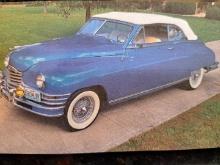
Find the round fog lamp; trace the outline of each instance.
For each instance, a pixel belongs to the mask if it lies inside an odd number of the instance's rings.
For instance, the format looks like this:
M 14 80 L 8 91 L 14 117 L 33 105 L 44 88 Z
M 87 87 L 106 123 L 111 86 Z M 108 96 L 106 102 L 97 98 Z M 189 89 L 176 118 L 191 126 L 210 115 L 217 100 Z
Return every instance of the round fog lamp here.
M 24 93 L 24 88 L 22 86 L 18 86 L 16 89 L 15 94 L 17 97 L 23 97 L 25 92 Z
M 38 87 L 39 88 L 44 88 L 45 86 L 45 77 L 41 74 L 37 76 L 36 79 L 36 84 Z

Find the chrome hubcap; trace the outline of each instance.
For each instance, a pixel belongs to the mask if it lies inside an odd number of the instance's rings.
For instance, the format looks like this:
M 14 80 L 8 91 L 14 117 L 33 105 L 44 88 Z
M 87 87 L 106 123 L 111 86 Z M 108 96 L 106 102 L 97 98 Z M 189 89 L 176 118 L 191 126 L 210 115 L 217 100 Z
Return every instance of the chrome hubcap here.
M 199 78 L 201 74 L 200 72 L 194 72 L 192 76 L 192 80 L 197 81 Z
M 84 97 L 78 100 L 73 108 L 73 112 L 72 116 L 74 121 L 78 123 L 81 123 L 87 120 L 91 115 L 94 110 L 94 99 L 91 97 Z

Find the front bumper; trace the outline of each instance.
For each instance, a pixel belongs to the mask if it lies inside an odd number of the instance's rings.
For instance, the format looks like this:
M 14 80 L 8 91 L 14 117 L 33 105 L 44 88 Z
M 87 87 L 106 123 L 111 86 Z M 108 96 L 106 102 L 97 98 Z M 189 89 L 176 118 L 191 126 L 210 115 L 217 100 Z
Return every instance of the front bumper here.
M 5 76 L 0 71 L 0 89 L 1 95 L 5 97 L 8 101 L 13 103 L 15 106 L 27 111 L 43 116 L 50 117 L 58 117 L 63 115 L 64 114 L 64 110 L 65 104 L 70 95 L 71 94 L 57 95 L 50 95 L 45 93 L 41 93 L 42 102 L 37 102 L 27 99 L 24 97 L 20 98 L 15 96 L 15 89 L 9 89 L 7 86 L 7 80 Z

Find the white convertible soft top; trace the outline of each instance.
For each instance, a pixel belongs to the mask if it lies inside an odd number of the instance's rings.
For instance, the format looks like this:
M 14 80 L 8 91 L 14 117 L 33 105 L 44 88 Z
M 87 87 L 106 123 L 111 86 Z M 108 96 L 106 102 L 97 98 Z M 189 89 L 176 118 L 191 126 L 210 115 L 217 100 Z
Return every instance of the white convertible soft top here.
M 189 25 L 185 20 L 177 18 L 162 15 L 154 14 L 137 13 L 133 12 L 108 12 L 110 13 L 106 13 L 95 15 L 92 17 L 100 18 L 116 20 L 130 23 L 135 24 L 142 25 L 159 23 L 168 24 L 173 24 L 181 28 L 188 39 L 189 40 L 197 40 L 198 38 L 192 30 Z

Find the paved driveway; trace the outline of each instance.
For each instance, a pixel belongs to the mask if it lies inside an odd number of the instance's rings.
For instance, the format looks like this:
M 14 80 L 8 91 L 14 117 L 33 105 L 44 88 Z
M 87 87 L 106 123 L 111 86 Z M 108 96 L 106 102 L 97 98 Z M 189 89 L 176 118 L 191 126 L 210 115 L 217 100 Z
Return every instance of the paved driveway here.
M 14 107 L 8 103 L 4 99 L 0 99 L 0 153 L 61 153 L 96 152 L 102 152 L 107 150 L 126 141 L 132 137 L 148 130 L 188 110 L 192 107 L 215 95 L 220 92 L 220 69 L 209 73 L 205 77 L 202 85 L 199 89 L 192 91 L 187 91 L 176 87 L 172 87 L 144 97 L 114 106 L 103 112 L 99 115 L 97 119 L 88 129 L 82 131 L 70 133 L 65 130 L 61 119 L 57 118 L 46 118 L 34 115 Z M 208 43 L 208 46 L 214 50 L 220 61 L 220 41 Z

